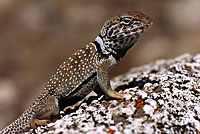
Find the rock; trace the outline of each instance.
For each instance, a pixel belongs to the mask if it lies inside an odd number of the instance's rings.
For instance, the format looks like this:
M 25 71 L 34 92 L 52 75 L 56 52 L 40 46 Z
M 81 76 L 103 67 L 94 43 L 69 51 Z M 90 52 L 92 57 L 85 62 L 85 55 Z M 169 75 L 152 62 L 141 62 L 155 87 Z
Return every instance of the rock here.
M 34 130 L 38 133 L 69 133 L 73 134 L 76 133 L 85 133 L 89 134 L 96 133 L 103 134 L 101 133 L 118 134 L 123 133 L 127 134 L 134 133 L 199 133 L 200 131 L 200 58 L 200 54 L 193 56 L 189 54 L 185 54 L 176 58 L 167 60 L 159 60 L 153 63 L 132 69 L 125 74 L 118 76 L 112 80 L 112 85 L 114 89 L 118 91 L 122 90 L 126 94 L 124 100 L 113 100 L 105 101 L 103 96 L 96 98 L 89 103 L 87 101 L 82 103 L 78 109 L 72 112 L 67 114 L 53 123 L 51 123 L 46 126 L 41 126 Z

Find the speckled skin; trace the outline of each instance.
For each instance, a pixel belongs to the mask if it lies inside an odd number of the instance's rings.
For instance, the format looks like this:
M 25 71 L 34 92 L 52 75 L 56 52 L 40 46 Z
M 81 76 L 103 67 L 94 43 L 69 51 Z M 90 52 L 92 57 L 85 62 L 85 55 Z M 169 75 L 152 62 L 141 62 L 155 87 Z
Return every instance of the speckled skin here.
M 26 129 L 31 127 L 32 121 L 35 119 L 43 119 L 50 118 L 50 116 L 59 114 L 59 111 L 61 100 L 77 101 L 89 94 L 92 90 L 96 89 L 100 89 L 107 95 L 112 98 L 123 99 L 123 95 L 113 90 L 110 85 L 110 81 L 108 76 L 108 72 L 113 68 L 119 59 L 123 57 L 128 49 L 132 47 L 143 32 L 147 30 L 152 24 L 151 19 L 147 16 L 139 12 L 135 11 L 130 11 L 123 14 L 112 18 L 106 21 L 102 29 L 100 34 L 96 37 L 95 41 L 84 46 L 84 47 L 77 51 L 60 66 L 52 77 L 43 91 L 35 100 L 31 106 L 16 120 L 3 130 L 0 133 L 23 133 Z

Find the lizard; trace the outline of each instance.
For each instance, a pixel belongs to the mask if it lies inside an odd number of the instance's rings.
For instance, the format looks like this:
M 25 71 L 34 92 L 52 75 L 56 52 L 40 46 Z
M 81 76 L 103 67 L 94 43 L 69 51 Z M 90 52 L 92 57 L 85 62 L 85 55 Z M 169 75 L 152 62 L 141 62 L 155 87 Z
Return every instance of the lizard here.
M 0 134 L 15 133 L 22 133 L 26 131 L 27 126 L 34 127 L 36 122 L 39 124 L 42 123 L 47 123 L 44 121 L 52 116 L 57 116 L 62 106 L 68 103 L 72 102 L 76 102 L 88 95 L 92 91 L 101 91 L 107 96 L 114 99 L 124 99 L 124 94 L 113 90 L 111 86 L 109 77 L 108 73 L 117 63 L 136 42 L 143 33 L 152 26 L 153 22 L 150 17 L 138 11 L 132 10 L 117 16 L 113 17 L 105 22 L 100 32 L 96 37 L 94 41 L 86 45 L 77 51 L 62 64 L 59 67 L 53 76 L 51 77 L 46 86 L 25 112 L 14 121 L 7 127 L 2 130 Z

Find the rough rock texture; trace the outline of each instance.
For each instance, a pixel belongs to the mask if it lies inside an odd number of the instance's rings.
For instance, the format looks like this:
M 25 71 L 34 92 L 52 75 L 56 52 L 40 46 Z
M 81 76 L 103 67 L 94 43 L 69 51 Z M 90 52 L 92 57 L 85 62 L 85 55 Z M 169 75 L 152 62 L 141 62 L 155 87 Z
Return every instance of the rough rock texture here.
M 189 54 L 181 55 L 183 56 L 168 60 L 159 60 L 153 63 L 136 68 L 134 68 L 125 74 L 117 77 L 112 80 L 112 84 L 113 88 L 119 91 L 122 90 L 126 95 L 124 100 L 111 100 L 105 101 L 104 96 L 89 98 L 89 100 L 82 103 L 80 107 L 73 111 L 68 113 L 63 117 L 55 122 L 51 123 L 46 126 L 41 126 L 36 129 L 36 133 L 69 133 L 73 134 L 78 133 L 85 133 L 90 134 L 97 133 L 101 134 L 105 133 L 114 134 L 126 133 L 124 134 L 137 133 L 184 133 L 182 132 L 191 133 L 200 133 L 200 54 L 193 56 Z

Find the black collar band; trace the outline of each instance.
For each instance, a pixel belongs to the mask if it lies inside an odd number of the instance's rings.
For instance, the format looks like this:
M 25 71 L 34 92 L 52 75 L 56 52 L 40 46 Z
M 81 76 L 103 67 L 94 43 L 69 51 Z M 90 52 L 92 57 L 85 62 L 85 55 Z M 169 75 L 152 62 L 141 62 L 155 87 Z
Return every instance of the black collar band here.
M 120 56 L 118 56 L 118 55 L 111 52 L 107 53 L 109 54 L 104 54 L 99 43 L 96 41 L 91 42 L 96 46 L 98 52 L 102 54 L 103 57 L 106 57 L 111 54 L 118 62 L 120 60 Z

